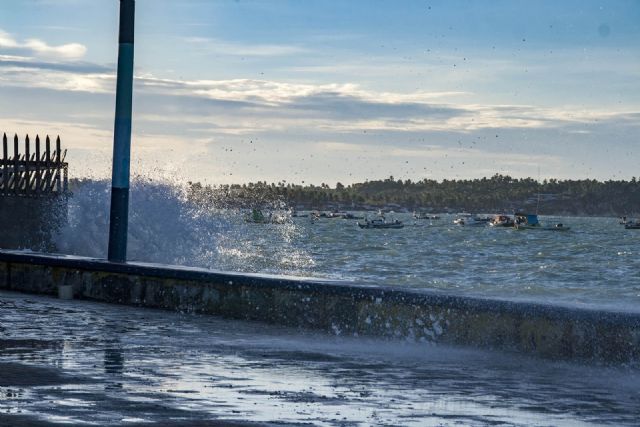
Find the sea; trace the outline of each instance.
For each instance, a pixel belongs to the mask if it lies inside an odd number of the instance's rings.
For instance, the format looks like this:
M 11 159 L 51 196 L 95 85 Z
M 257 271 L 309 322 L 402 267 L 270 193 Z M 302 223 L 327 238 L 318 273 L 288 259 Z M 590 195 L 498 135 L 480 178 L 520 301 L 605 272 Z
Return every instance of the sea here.
M 454 225 L 455 214 L 441 214 L 439 219 L 414 219 L 411 213 L 386 213 L 387 219 L 397 219 L 406 225 L 401 229 L 361 229 L 357 224 L 363 220 L 298 217 L 291 217 L 283 224 L 259 224 L 246 222 L 244 210 L 224 208 L 229 205 L 223 193 L 210 203 L 200 205 L 188 200 L 186 186 L 138 178 L 132 185 L 130 215 L 128 256 L 130 260 L 202 267 L 218 270 L 275 274 L 328 279 L 393 287 L 421 288 L 455 294 L 627 311 L 640 311 L 640 230 L 626 230 L 616 217 L 557 217 L 540 215 L 540 223 L 552 226 L 559 223 L 571 229 L 563 232 Z M 100 258 L 106 256 L 110 186 L 107 181 L 85 181 L 76 187 L 68 208 L 68 223 L 58 233 L 56 244 L 59 252 Z M 276 212 L 286 212 L 286 206 L 275 199 L 271 204 Z M 375 218 L 378 212 L 354 211 L 355 216 Z

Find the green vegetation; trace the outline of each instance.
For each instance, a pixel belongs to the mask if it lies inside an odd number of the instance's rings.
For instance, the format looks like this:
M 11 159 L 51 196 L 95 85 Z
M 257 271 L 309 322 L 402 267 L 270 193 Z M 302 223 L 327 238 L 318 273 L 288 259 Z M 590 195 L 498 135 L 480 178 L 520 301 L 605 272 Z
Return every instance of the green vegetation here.
M 638 215 L 640 211 L 640 182 L 635 177 L 629 181 L 563 180 L 550 179 L 539 182 L 531 178 L 515 179 L 508 176 L 496 175 L 490 178 L 467 180 L 424 180 L 416 182 L 397 180 L 392 177 L 383 180 L 369 181 L 346 186 L 338 182 L 333 188 L 325 184 L 318 186 L 311 185 L 303 186 L 283 182 L 268 184 L 264 182 L 216 186 L 203 186 L 199 183 L 190 183 L 189 197 L 193 200 L 235 207 L 273 207 L 278 204 L 299 209 L 316 209 L 320 210 L 341 209 L 359 210 L 390 207 L 437 212 L 449 211 L 492 212 L 511 212 L 520 209 L 546 214 L 579 215 Z

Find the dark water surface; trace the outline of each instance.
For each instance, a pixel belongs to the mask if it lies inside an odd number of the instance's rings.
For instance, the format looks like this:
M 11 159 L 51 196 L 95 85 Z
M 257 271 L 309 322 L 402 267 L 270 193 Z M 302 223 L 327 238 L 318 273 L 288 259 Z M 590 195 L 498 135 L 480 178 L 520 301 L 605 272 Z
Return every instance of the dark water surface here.
M 640 371 L 624 368 L 585 366 L 423 344 L 334 337 L 239 321 L 77 301 L 67 301 L 9 293 L 0 294 L 0 425 L 33 425 L 54 423 L 105 425 L 195 425 L 202 420 L 230 420 L 283 425 L 359 426 L 372 425 L 516 425 L 520 426 L 575 425 L 637 425 L 640 414 Z

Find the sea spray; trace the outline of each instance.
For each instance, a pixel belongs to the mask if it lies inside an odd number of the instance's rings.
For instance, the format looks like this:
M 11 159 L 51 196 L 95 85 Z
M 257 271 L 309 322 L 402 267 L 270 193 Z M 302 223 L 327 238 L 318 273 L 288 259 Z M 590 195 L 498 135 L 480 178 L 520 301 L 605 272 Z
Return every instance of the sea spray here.
M 189 197 L 189 187 L 164 180 L 156 180 L 146 177 L 136 177 L 132 182 L 129 230 L 128 255 L 129 260 L 193 266 L 224 270 L 301 275 L 309 275 L 314 264 L 311 257 L 301 248 L 300 239 L 306 239 L 305 231 L 293 223 L 281 224 L 253 224 L 245 222 L 241 209 L 228 207 L 235 204 L 224 194 L 211 191 L 211 196 L 205 200 Z M 76 181 L 68 206 L 68 221 L 59 231 L 55 239 L 56 250 L 63 253 L 102 258 L 106 256 L 108 236 L 109 198 L 110 192 L 108 180 L 87 180 Z M 269 203 L 273 206 L 282 206 L 278 199 Z

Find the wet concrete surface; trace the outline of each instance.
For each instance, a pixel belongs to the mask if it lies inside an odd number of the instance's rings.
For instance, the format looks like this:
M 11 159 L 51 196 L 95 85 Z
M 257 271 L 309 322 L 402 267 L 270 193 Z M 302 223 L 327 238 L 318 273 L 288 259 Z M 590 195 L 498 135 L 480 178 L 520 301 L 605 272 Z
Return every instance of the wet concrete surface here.
M 66 301 L 0 291 L 0 426 L 81 425 L 162 425 L 175 426 L 226 425 L 317 425 L 328 426 L 407 425 L 425 426 L 434 425 L 637 425 L 640 418 L 640 372 L 637 367 L 605 367 L 546 361 L 494 352 L 450 348 L 422 343 L 331 336 L 249 322 L 79 301 Z

